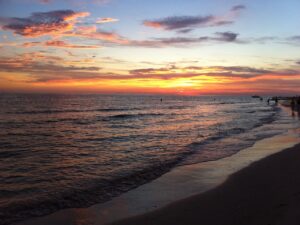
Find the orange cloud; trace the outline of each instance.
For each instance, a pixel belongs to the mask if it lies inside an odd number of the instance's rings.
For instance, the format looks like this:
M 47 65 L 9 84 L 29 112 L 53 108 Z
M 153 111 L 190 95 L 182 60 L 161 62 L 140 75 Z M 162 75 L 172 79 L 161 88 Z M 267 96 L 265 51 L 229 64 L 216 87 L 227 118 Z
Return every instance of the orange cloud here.
M 96 23 L 100 24 L 104 23 L 108 23 L 115 22 L 119 21 L 119 19 L 106 17 L 107 18 L 98 18 L 96 22 Z
M 61 36 L 69 36 L 99 40 L 120 44 L 127 44 L 129 41 L 118 34 L 113 32 L 109 32 L 103 31 L 99 29 L 95 26 L 83 26 L 75 27 L 75 25 L 78 21 L 79 18 L 83 18 L 88 16 L 91 14 L 88 12 L 75 12 L 71 10 L 58 10 L 56 11 L 44 12 L 32 13 L 31 16 L 24 18 L 0 18 L 0 24 L 3 30 L 10 30 L 16 34 L 21 35 L 25 37 L 34 38 L 43 36 L 47 35 L 56 37 Z M 112 18 L 101 18 L 97 20 L 97 23 L 102 23 L 115 22 L 119 20 Z M 63 47 L 76 47 L 70 45 L 68 46 L 64 43 L 60 42 L 52 43 L 45 43 L 49 46 Z M 30 44 L 26 44 L 23 46 L 30 46 Z
M 73 48 L 90 49 L 101 48 L 101 46 L 91 45 L 81 45 L 71 44 L 61 40 L 48 40 L 50 41 L 42 42 L 27 42 L 22 45 L 24 47 L 42 46 L 49 47 L 67 48 Z
M 145 21 L 142 23 L 146 26 L 154 28 L 163 28 L 163 27 L 162 23 L 158 21 L 159 22 L 151 21 Z
M 66 36 L 80 37 L 106 41 L 114 43 L 122 44 L 126 44 L 130 42 L 129 41 L 118 34 L 113 32 L 107 32 L 99 30 L 96 26 L 83 26 L 79 27 L 76 27 L 78 28 L 74 31 L 65 33 Z
M 26 80 L 25 86 L 30 87 L 42 85 L 46 89 L 51 86 L 54 88 L 58 85 L 62 88 L 75 88 L 80 86 L 86 88 L 85 90 L 96 89 L 101 87 L 105 87 L 107 91 L 118 91 L 122 90 L 129 92 L 134 90 L 138 92 L 146 92 L 153 89 L 153 93 L 164 92 L 185 94 L 214 93 L 269 93 L 277 91 L 280 92 L 297 92 L 300 82 L 299 76 L 300 71 L 290 70 L 267 69 L 250 67 L 234 66 L 212 66 L 208 67 L 192 66 L 179 67 L 174 65 L 158 68 L 143 68 L 134 70 L 130 70 L 118 73 L 114 72 L 109 72 L 104 68 L 98 67 L 85 61 L 89 59 L 84 59 L 73 61 L 66 61 L 63 57 L 59 57 L 47 55 L 43 52 L 34 52 L 32 53 L 22 54 L 15 57 L 0 57 L 0 74 L 6 74 L 3 79 L 7 80 L 10 76 L 14 77 L 17 73 Z M 64 45 L 64 43 L 56 41 L 57 42 L 49 43 L 55 45 Z
M 77 45 L 66 43 L 65 41 L 55 40 L 51 40 L 53 41 L 49 41 L 45 42 L 45 46 L 55 47 L 70 48 L 93 48 L 91 49 L 96 48 L 100 48 L 100 46 L 88 45 Z
M 90 14 L 87 12 L 75 12 L 71 10 L 59 10 L 55 11 L 34 13 L 30 16 L 26 18 L 0 18 L 0 24 L 3 24 L 2 29 L 4 30 L 8 30 L 12 31 L 16 34 L 21 35 L 27 37 L 38 37 L 46 35 L 60 35 L 65 32 L 73 30 L 75 24 L 77 19 L 88 16 Z

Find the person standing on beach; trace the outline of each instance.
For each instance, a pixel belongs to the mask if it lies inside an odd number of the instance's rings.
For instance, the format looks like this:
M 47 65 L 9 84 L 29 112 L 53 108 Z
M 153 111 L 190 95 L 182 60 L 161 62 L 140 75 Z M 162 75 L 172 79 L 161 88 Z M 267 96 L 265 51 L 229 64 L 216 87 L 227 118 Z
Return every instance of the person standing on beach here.
M 296 102 L 294 97 L 293 99 L 292 97 L 291 104 L 291 108 L 293 112 L 295 109 Z
M 279 104 L 278 103 L 278 98 L 277 95 L 274 99 L 275 101 L 275 105 Z

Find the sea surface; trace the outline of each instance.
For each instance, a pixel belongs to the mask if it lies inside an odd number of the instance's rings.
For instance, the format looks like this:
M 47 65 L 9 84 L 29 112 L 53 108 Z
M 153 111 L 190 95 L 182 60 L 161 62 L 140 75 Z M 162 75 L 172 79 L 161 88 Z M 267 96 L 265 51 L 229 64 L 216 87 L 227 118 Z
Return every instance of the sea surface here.
M 299 126 L 299 119 L 291 116 L 291 111 L 247 96 L 239 97 L 204 96 L 199 97 L 116 95 L 76 95 L 0 94 L 0 224 L 7 224 L 30 217 L 48 214 L 64 208 L 83 207 L 110 200 L 111 198 L 154 179 L 173 168 L 179 166 L 224 158 L 252 145 L 259 140 L 286 132 L 289 129 Z

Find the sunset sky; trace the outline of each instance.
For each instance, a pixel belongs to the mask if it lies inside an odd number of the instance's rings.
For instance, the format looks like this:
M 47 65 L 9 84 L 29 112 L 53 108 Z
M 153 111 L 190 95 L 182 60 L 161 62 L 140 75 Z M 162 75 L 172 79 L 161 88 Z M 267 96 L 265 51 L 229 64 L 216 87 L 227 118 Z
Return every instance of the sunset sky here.
M 0 92 L 91 93 L 147 93 L 196 95 L 201 94 L 294 94 L 299 93 L 300 79 L 300 0 L 294 0 L 225 0 L 150 0 L 8 0 L 0 0 Z

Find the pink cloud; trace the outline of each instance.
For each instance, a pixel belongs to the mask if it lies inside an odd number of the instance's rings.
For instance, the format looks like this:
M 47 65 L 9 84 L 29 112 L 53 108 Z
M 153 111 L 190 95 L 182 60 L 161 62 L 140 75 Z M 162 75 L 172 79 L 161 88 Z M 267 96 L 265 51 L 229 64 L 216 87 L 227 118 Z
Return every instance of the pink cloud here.
M 98 18 L 96 21 L 97 24 L 108 23 L 115 22 L 119 21 L 119 19 L 107 17 L 105 18 Z
M 119 34 L 112 32 L 108 32 L 97 29 L 97 27 L 95 26 L 82 26 L 80 27 L 76 27 L 78 28 L 74 31 L 65 33 L 66 36 L 71 36 L 76 37 L 87 38 L 92 39 L 105 41 L 115 43 L 121 44 L 125 44 L 129 43 L 129 40 L 120 36 Z
M 3 30 L 10 30 L 16 34 L 21 35 L 27 37 L 38 37 L 48 35 L 60 35 L 65 32 L 73 30 L 75 24 L 77 19 L 91 15 L 87 12 L 75 12 L 71 10 L 57 10 L 59 11 L 42 12 L 34 13 L 30 16 L 26 18 L 1 18 L 0 21 Z
M 101 46 L 91 45 L 81 45 L 71 44 L 67 42 L 60 40 L 48 40 L 50 41 L 42 42 L 27 42 L 22 45 L 24 47 L 42 46 L 47 47 L 51 47 L 68 48 L 73 48 L 90 49 L 101 48 Z

